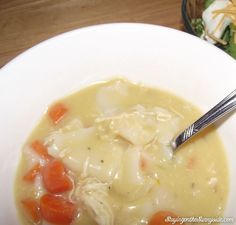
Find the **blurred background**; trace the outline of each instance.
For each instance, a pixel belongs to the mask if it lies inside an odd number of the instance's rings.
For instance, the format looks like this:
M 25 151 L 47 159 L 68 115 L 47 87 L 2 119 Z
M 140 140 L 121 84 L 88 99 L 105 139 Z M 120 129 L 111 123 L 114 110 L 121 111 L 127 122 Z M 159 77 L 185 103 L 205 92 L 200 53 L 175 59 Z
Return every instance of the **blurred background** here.
M 183 30 L 183 24 L 181 18 L 181 0 L 0 0 L 0 68 L 20 53 L 29 48 L 42 41 L 61 33 L 82 27 L 98 24 L 116 22 L 135 22 L 157 24 L 181 30 Z

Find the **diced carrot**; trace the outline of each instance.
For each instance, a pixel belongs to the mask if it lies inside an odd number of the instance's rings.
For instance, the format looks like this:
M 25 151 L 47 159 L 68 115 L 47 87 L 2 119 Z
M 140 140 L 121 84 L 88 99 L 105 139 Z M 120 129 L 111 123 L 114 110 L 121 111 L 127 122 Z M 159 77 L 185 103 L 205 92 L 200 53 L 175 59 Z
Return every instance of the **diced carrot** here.
M 66 173 L 66 170 L 63 163 L 59 160 L 56 159 L 51 161 L 42 169 L 42 173 L 43 183 L 45 187 L 49 192 L 54 194 L 59 193 L 65 192 L 71 190 L 73 187 L 72 181 Z
M 58 103 L 54 105 L 49 109 L 48 113 L 49 117 L 55 125 L 56 124 L 65 116 L 65 115 L 68 111 L 68 110 L 62 103 Z
M 147 161 L 142 155 L 140 159 L 140 164 L 141 170 L 145 170 L 147 166 Z
M 196 157 L 193 156 L 188 159 L 186 167 L 189 169 L 194 169 L 196 166 L 197 161 Z
M 24 211 L 27 217 L 34 222 L 37 223 L 41 220 L 40 208 L 39 203 L 35 200 L 31 198 L 28 198 L 21 201 L 21 202 L 23 206 Z
M 51 194 L 46 194 L 41 197 L 40 202 L 40 206 L 42 217 L 47 221 L 54 224 L 61 225 L 66 225 L 71 224 L 76 215 L 77 209 L 76 205 L 74 203 L 70 202 L 59 196 L 49 195 Z
M 29 182 L 33 182 L 38 174 L 40 173 L 41 167 L 39 163 L 34 166 L 23 176 L 23 180 Z
M 42 144 L 39 140 L 35 140 L 31 145 L 31 147 L 34 151 L 35 152 L 41 157 L 46 160 L 51 160 L 53 157 L 48 154 L 48 150 L 47 147 Z
M 169 211 L 160 211 L 158 212 L 152 216 L 148 224 L 149 225 L 165 225 L 172 224 L 172 222 L 170 221 L 165 220 L 169 217 L 173 218 L 177 218 L 178 216 L 175 214 Z M 180 225 L 180 223 L 178 222 L 174 223 L 177 225 Z

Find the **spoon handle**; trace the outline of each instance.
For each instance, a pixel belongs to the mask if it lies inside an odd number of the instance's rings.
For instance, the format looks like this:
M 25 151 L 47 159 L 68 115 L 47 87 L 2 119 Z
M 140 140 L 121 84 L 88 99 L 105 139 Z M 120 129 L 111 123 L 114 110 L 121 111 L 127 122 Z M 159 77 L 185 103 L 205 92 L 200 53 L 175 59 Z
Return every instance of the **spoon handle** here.
M 191 125 L 178 135 L 171 143 L 173 150 L 175 150 L 193 136 L 208 126 L 224 116 L 233 110 L 236 109 L 236 90 L 235 90 L 231 93 L 215 106 L 210 110 Z

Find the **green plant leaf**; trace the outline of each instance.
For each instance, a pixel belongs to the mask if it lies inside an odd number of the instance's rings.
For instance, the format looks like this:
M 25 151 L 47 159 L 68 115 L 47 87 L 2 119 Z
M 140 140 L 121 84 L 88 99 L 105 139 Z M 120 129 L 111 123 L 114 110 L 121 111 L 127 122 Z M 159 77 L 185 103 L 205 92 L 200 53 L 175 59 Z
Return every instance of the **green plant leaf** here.
M 229 40 L 228 43 L 224 48 L 225 51 L 234 58 L 236 59 L 236 43 L 234 43 L 234 38 L 235 32 L 234 34 L 233 30 L 236 30 L 236 25 L 235 27 L 232 23 L 229 28 L 229 35 L 228 33 L 229 38 L 228 36 Z
M 209 7 L 214 1 L 215 0 L 205 0 L 204 7 L 205 9 Z
M 203 20 L 200 18 L 195 18 L 197 19 L 192 19 L 191 23 L 194 30 L 199 37 L 203 34 L 204 28 Z

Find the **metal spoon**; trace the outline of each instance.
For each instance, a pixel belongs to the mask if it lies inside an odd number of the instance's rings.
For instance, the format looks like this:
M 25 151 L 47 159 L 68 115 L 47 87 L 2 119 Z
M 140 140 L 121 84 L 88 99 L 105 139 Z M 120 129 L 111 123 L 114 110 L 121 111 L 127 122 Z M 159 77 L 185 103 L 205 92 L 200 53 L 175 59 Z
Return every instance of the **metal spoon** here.
M 170 143 L 173 150 L 174 151 L 180 146 L 187 141 L 196 134 L 204 129 L 221 118 L 226 115 L 233 110 L 236 109 L 236 90 L 235 90 L 231 93 L 225 98 L 210 110 L 191 125 L 182 132 L 175 138 Z

